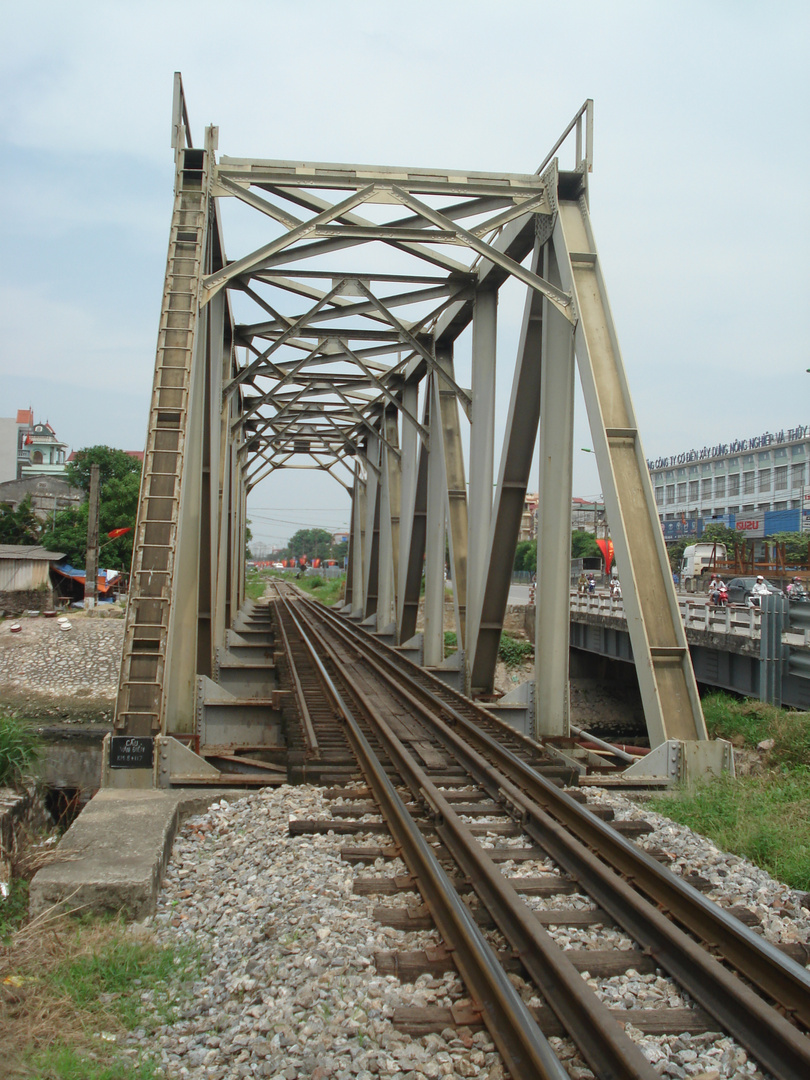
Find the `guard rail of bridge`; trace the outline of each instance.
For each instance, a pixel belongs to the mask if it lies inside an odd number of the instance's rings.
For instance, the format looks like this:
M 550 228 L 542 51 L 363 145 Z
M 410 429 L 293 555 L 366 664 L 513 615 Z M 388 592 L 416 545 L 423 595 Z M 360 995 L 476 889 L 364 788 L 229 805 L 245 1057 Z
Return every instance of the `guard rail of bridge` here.
M 798 697 L 794 702 L 789 694 L 784 703 L 806 709 L 810 694 L 804 688 L 810 679 L 810 603 L 790 603 L 786 597 L 773 595 L 764 598 L 763 608 L 739 605 L 718 606 L 684 597 L 679 597 L 679 607 L 686 630 L 722 636 L 757 645 L 758 677 L 753 685 L 727 686 L 742 693 L 757 692 L 761 700 L 777 704 L 783 704 L 783 684 L 786 679 L 799 679 Z M 611 597 L 605 590 L 585 594 L 573 589 L 570 593 L 571 616 L 584 615 L 627 624 L 622 598 Z
M 752 637 L 760 637 L 762 613 L 759 608 L 732 604 L 719 606 L 682 597 L 679 601 L 679 608 L 686 628 L 704 630 L 717 633 L 736 634 Z M 626 618 L 622 598 L 613 598 L 607 593 L 583 594 L 571 589 L 571 611 L 621 618 Z M 810 649 L 810 604 L 790 605 L 788 621 L 782 632 L 790 636 L 790 643 Z

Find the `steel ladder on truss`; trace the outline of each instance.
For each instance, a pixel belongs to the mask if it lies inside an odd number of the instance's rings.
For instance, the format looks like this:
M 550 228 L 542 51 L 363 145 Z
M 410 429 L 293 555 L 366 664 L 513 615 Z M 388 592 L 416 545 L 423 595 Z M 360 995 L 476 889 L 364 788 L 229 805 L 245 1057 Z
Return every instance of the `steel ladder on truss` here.
M 164 688 L 174 572 L 177 555 L 177 534 L 187 430 L 190 385 L 195 347 L 200 269 L 207 243 L 208 202 L 207 163 L 209 156 L 204 150 L 188 148 L 178 151 L 176 184 L 154 377 L 133 556 L 131 583 L 114 728 L 130 735 L 153 735 L 161 732 L 164 703 Z

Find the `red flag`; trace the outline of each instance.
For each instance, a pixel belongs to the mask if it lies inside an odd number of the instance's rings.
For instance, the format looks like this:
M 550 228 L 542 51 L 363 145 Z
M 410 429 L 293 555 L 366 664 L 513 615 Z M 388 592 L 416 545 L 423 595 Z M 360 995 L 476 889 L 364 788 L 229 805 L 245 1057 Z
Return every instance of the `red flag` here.
M 609 571 L 613 562 L 614 556 L 614 546 L 612 540 L 608 539 L 597 539 L 597 543 L 602 553 L 605 563 L 605 567 L 606 571 Z
M 131 531 L 131 527 L 126 527 L 115 529 L 107 533 L 108 539 L 114 539 L 119 537 Z

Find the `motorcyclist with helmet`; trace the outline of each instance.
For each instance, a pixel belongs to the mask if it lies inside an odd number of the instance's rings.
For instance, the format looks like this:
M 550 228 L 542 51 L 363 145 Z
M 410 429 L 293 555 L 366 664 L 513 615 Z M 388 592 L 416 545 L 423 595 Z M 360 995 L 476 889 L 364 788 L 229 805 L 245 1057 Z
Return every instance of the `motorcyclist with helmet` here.
M 758 575 L 749 599 L 749 605 L 757 607 L 761 607 L 762 597 L 769 595 L 771 591 L 765 581 L 762 575 Z
M 808 598 L 800 578 L 796 575 L 788 585 L 786 589 L 787 594 L 790 600 L 796 602 L 806 602 Z

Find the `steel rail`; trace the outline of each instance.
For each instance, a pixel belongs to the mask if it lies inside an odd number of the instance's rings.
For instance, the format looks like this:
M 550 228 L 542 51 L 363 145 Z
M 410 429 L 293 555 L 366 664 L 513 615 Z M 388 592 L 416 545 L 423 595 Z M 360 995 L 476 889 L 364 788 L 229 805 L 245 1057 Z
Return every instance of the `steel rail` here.
M 504 776 L 497 777 L 490 762 L 470 746 L 451 726 L 436 718 L 435 725 L 444 742 L 454 750 L 493 798 L 512 806 L 527 832 L 579 881 L 627 932 L 637 939 L 683 987 L 777 1078 L 799 1080 L 810 1076 L 810 1040 L 785 1019 L 649 903 L 632 887 L 634 859 L 629 872 L 620 876 L 583 843 L 573 838 L 532 796 Z M 540 785 L 541 793 L 576 808 L 576 821 L 590 817 L 602 827 L 597 832 L 618 834 L 491 739 L 453 709 L 455 724 L 484 742 L 491 755 L 527 770 Z M 759 946 L 754 955 L 755 964 L 772 951 L 807 980 L 807 971 L 764 942 L 740 923 L 739 929 L 751 935 Z M 428 719 L 430 715 L 418 699 L 400 686 L 397 692 Z M 367 662 L 393 686 L 395 682 L 376 660 L 366 656 Z M 797 1005 L 794 1016 L 810 1006 L 810 998 L 805 990 Z M 620 837 L 632 856 L 645 854 Z M 341 636 L 361 652 L 354 636 L 344 632 Z M 739 972 L 750 980 L 759 972 L 744 968 Z M 692 890 L 706 908 L 713 906 L 696 890 Z M 437 697 L 436 702 L 446 713 L 449 707 Z M 681 886 L 686 884 L 669 874 Z
M 541 807 L 563 825 L 610 866 L 702 940 L 715 949 L 735 968 L 805 1028 L 810 1029 L 810 973 L 802 966 L 677 876 L 551 783 L 446 701 L 411 678 L 407 669 L 413 669 L 421 678 L 435 682 L 443 692 L 449 688 L 383 643 L 371 647 L 366 635 L 328 611 L 331 624 L 351 634 L 353 639 L 378 656 L 381 650 L 394 654 L 397 668 L 414 689 L 434 706 L 441 708 L 452 724 L 462 728 L 470 742 L 494 757 L 500 769 Z M 502 727 L 502 723 L 473 702 L 465 703 L 482 715 L 482 721 Z
M 276 622 L 280 631 L 291 680 L 293 684 L 295 696 L 302 722 L 308 753 L 317 754 L 319 746 L 312 718 L 308 708 L 303 690 L 293 656 L 287 633 L 282 621 L 277 615 Z M 278 612 L 278 605 L 281 601 L 281 591 L 277 588 L 278 599 L 272 601 L 274 609 Z
M 481 1016 L 513 1077 L 519 1080 L 567 1080 L 568 1075 L 503 969 L 466 906 L 459 897 L 428 843 L 421 834 L 363 732 L 360 725 L 329 675 L 303 627 L 286 600 L 281 598 L 309 653 L 329 694 L 345 722 L 348 736 L 361 768 L 385 817 L 395 843 L 412 873 L 442 937 L 453 954 L 454 960 Z M 323 648 L 332 654 L 321 635 L 317 635 Z
M 620 1080 L 656 1080 L 658 1075 L 642 1052 L 620 1025 L 616 1016 L 584 983 L 580 973 L 539 923 L 507 878 L 498 868 L 449 802 L 413 757 L 355 681 L 344 671 L 342 675 L 415 798 L 425 801 L 434 813 L 433 828 L 471 882 L 472 886 L 517 954 L 531 978 L 576 1044 L 586 1061 L 599 1077 Z M 341 664 L 341 658 L 323 635 L 310 624 L 309 629 L 336 664 Z

